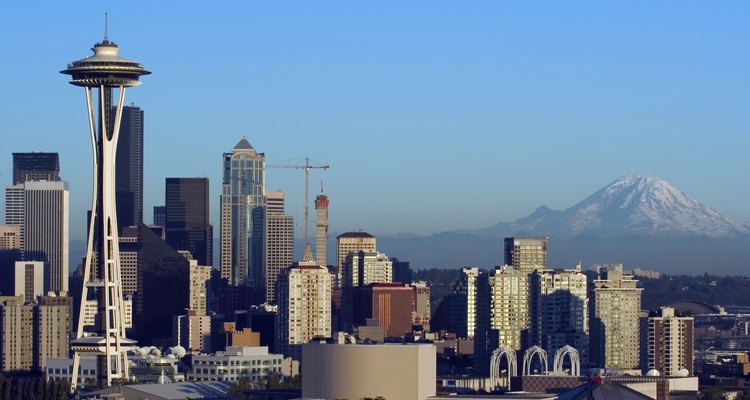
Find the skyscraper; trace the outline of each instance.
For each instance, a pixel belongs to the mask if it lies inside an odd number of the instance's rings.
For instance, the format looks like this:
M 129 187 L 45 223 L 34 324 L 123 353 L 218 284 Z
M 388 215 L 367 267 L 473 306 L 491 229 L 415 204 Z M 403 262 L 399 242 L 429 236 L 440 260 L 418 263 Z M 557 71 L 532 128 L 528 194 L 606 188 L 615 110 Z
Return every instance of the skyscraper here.
M 502 345 L 510 347 L 518 351 L 528 344 L 530 322 L 529 313 L 529 273 L 516 270 L 509 266 L 496 267 L 493 275 L 489 277 L 491 298 L 490 303 L 490 329 L 497 330 L 498 342 L 490 344 L 495 347 Z
M 59 171 L 60 170 L 58 153 L 32 152 L 30 153 L 13 153 L 13 185 L 29 181 L 37 181 L 41 180 L 48 181 L 60 181 Z
M 116 195 L 118 226 L 122 228 L 135 225 L 143 222 L 143 190 L 144 118 L 143 110 L 133 104 L 129 106 L 123 106 L 120 130 L 120 135 L 117 146 L 116 171 Z M 113 118 L 117 109 L 113 107 L 111 113 Z
M 512 266 L 514 269 L 528 273 L 532 272 L 536 269 L 548 269 L 547 238 L 510 237 L 512 238 L 505 238 L 504 256 L 505 265 Z
M 459 278 L 453 283 L 452 291 L 454 295 L 449 301 L 452 302 L 449 313 L 449 321 L 455 322 L 455 325 L 449 322 L 449 328 L 461 338 L 466 338 L 473 339 L 475 334 L 476 324 L 477 286 L 477 279 L 480 273 L 479 268 L 475 267 L 465 267 L 459 273 Z
M 20 226 L 20 243 L 24 252 L 24 259 L 30 261 L 41 261 L 45 263 L 45 274 L 44 291 L 68 291 L 69 195 L 67 182 L 59 181 L 27 181 L 6 188 L 6 223 Z
M 323 266 L 327 266 L 327 254 L 328 224 L 328 215 L 329 201 L 327 196 L 321 193 L 315 198 L 316 218 L 316 251 L 315 258 L 318 263 Z
M 209 182 L 207 178 L 166 178 L 165 192 L 166 216 L 165 220 L 166 240 L 175 250 L 188 250 L 199 265 L 212 265 L 212 228 L 209 222 Z
M 293 218 L 284 212 L 284 196 L 282 192 L 267 192 L 266 196 L 267 200 L 267 262 L 265 274 L 266 280 L 266 301 L 270 303 L 275 302 L 275 287 L 278 275 L 281 269 L 288 267 L 292 264 L 293 258 Z
M 224 153 L 223 164 L 221 206 L 221 274 L 231 285 L 265 289 L 265 256 L 264 251 L 266 246 L 265 231 L 265 154 L 256 152 L 244 136 L 230 153 Z
M 656 369 L 661 375 L 670 377 L 682 375 L 693 376 L 694 328 L 693 317 L 680 317 L 675 314 L 674 308 L 662 307 L 658 316 L 648 318 L 648 357 L 646 365 L 648 370 Z
M 640 348 L 640 321 L 641 293 L 643 289 L 637 287 L 637 281 L 632 276 L 624 275 L 621 266 L 613 270 L 602 271 L 599 278 L 594 281 L 594 297 L 592 317 L 590 321 L 590 346 L 589 357 L 594 366 L 602 368 L 613 368 L 626 370 L 639 368 Z
M 312 255 L 308 247 L 303 261 L 282 270 L 278 278 L 278 284 L 277 299 L 278 309 L 276 331 L 276 351 L 297 360 L 301 359 L 301 346 L 316 337 L 324 338 L 331 337 L 331 291 L 332 287 L 331 276 L 327 268 L 316 264 L 312 259 Z

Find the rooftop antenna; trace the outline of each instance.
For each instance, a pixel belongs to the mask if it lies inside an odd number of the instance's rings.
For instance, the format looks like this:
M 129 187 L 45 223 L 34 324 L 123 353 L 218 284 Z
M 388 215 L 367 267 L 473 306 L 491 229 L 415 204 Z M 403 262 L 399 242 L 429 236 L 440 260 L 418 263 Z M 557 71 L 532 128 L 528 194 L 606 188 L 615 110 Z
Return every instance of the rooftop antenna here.
M 324 193 L 323 186 L 323 180 L 320 181 L 321 194 Z
M 104 42 L 108 42 L 108 15 L 109 14 L 105 13 L 105 23 L 104 38 Z

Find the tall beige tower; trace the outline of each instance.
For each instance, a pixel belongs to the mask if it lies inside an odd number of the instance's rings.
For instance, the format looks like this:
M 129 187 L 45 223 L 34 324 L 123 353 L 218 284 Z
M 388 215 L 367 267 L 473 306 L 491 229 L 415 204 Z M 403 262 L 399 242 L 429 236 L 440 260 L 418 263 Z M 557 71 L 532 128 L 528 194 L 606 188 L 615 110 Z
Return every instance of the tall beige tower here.
M 509 266 L 503 266 L 496 269 L 493 275 L 489 277 L 491 295 L 490 310 L 490 328 L 498 330 L 498 345 L 508 346 L 519 351 L 526 344 L 522 333 L 527 332 L 530 326 L 529 307 L 529 274 L 525 272 L 516 270 Z
M 329 200 L 327 196 L 321 193 L 315 198 L 316 218 L 316 249 L 315 258 L 317 263 L 323 266 L 327 266 L 327 243 L 329 226 L 328 225 L 328 216 Z
M 592 317 L 590 321 L 590 359 L 596 367 L 629 370 L 639 369 L 640 347 L 640 336 L 639 325 L 640 321 L 641 293 L 643 289 L 637 287 L 637 281 L 632 276 L 624 275 L 621 266 L 613 270 L 603 271 L 598 279 L 594 280 L 594 301 Z
M 299 360 L 301 356 L 301 345 L 307 343 L 314 338 L 331 338 L 331 314 L 332 278 L 327 268 L 319 265 L 312 258 L 309 246 L 302 261 L 282 270 L 278 278 L 278 307 L 276 331 L 276 345 L 278 350 L 286 356 Z
M 267 224 L 266 232 L 267 240 L 265 279 L 266 291 L 266 301 L 270 303 L 275 303 L 276 284 L 277 278 L 281 270 L 290 266 L 293 261 L 293 217 L 284 212 L 284 192 L 266 192 L 267 212 L 267 216 L 266 220 Z

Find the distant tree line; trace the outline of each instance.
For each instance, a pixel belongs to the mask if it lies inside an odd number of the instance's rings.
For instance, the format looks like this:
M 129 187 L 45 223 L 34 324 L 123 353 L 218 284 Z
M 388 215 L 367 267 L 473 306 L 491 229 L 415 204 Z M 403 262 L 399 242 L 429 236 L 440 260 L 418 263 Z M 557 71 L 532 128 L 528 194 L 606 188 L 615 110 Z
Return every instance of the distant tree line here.
M 47 381 L 45 377 L 7 377 L 0 372 L 0 400 L 69 400 L 70 387 L 68 381 Z

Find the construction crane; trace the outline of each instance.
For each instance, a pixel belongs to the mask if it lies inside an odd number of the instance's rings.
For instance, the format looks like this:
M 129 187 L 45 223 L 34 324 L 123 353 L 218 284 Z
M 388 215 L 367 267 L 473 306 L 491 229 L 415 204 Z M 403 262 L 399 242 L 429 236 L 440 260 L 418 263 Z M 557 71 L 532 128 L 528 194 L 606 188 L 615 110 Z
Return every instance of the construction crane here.
M 310 169 L 323 169 L 324 171 L 330 168 L 330 165 L 325 164 L 323 165 L 311 165 L 309 158 L 305 157 L 305 164 L 292 164 L 294 163 L 271 165 L 266 165 L 266 168 L 280 168 L 305 169 L 305 187 L 304 226 L 304 237 L 305 249 L 309 244 L 308 238 L 309 222 L 309 173 Z

